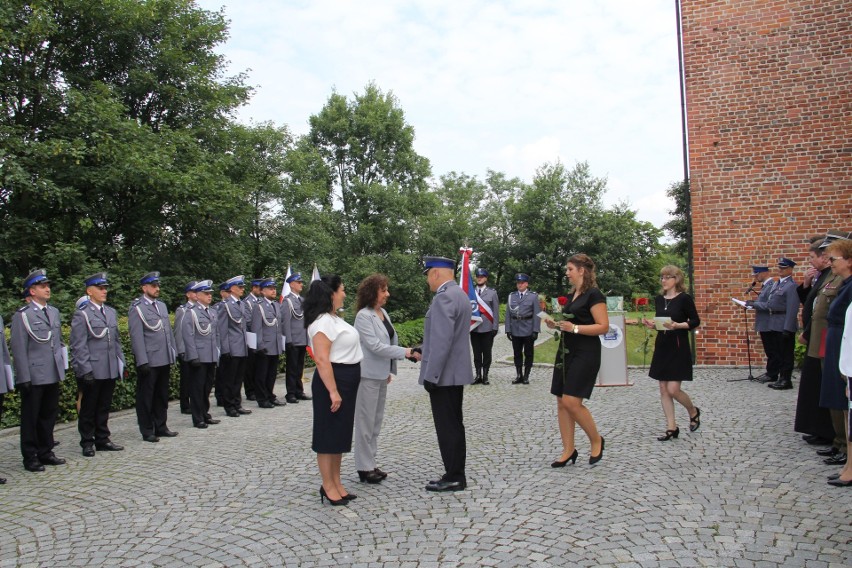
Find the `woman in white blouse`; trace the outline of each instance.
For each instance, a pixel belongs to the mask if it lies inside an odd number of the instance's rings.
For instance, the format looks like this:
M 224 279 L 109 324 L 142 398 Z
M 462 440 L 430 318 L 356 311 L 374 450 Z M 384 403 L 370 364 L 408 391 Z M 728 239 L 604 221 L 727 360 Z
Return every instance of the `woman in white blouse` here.
M 313 431 L 312 448 L 317 454 L 317 461 L 322 479 L 320 491 L 321 501 L 327 498 L 332 505 L 345 505 L 356 496 L 345 489 L 341 481 L 341 468 L 342 454 L 350 452 L 352 445 L 355 407 L 360 377 L 360 364 L 362 353 L 358 332 L 336 314 L 342 308 L 345 297 L 345 288 L 339 276 L 327 275 L 316 281 L 312 282 L 304 303 L 304 319 L 316 367 L 311 387 L 313 396 Z
M 356 305 L 357 312 L 354 325 L 359 334 L 364 358 L 361 364 L 361 380 L 358 391 L 355 419 L 355 448 L 354 457 L 360 481 L 377 484 L 388 476 L 376 466 L 377 440 L 381 429 L 388 385 L 397 371 L 397 360 L 414 355 L 411 349 L 398 346 L 398 336 L 384 307 L 390 295 L 388 288 L 389 281 L 387 275 L 373 274 L 364 279 L 358 286 Z

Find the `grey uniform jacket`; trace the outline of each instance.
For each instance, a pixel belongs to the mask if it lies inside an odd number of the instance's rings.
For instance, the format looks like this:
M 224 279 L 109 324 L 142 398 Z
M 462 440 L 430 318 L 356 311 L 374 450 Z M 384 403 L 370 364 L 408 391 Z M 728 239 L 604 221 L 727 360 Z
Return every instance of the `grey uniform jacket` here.
M 2 317 L 0 317 L 0 333 L 3 333 L 2 338 L 2 345 L 0 345 L 0 394 L 4 394 L 13 390 L 14 386 L 14 376 L 11 365 L 12 365 L 7 345 L 5 340 L 4 325 Z
M 487 318 L 483 313 L 482 315 L 482 323 L 470 332 L 473 333 L 489 333 L 499 329 L 499 298 L 495 289 L 487 287 L 482 291 L 478 293 L 480 297 L 491 309 L 494 318 L 493 322 Z
M 471 384 L 473 380 L 469 341 L 471 308 L 468 296 L 455 281 L 449 281 L 440 287 L 433 298 L 426 315 L 424 329 L 424 339 L 419 379 L 419 384 L 429 381 L 440 386 L 455 386 Z
M 45 385 L 57 383 L 64 379 L 65 373 L 61 337 L 61 320 L 59 312 L 55 307 L 49 305 L 43 310 L 33 302 L 16 311 L 12 318 L 11 335 L 11 352 L 14 359 L 14 367 L 17 383 L 30 383 L 34 385 Z
M 527 337 L 540 332 L 541 319 L 536 315 L 541 311 L 538 296 L 535 292 L 527 291 L 522 298 L 520 293 L 516 291 L 509 294 L 506 309 L 505 332 L 516 337 Z
M 176 357 L 176 348 L 174 335 L 171 328 L 167 309 L 164 303 L 156 300 L 156 307 L 143 296 L 132 301 L 128 313 L 128 324 L 131 341 L 131 346 L 137 366 L 147 364 L 152 367 L 159 367 L 174 364 Z
M 767 279 L 763 284 L 756 300 L 752 303 L 755 313 L 755 318 L 754 329 L 759 332 L 766 332 L 771 331 L 769 312 L 769 302 L 777 282 L 773 279 Z
M 175 311 L 174 325 L 173 332 L 175 340 L 176 351 L 178 356 L 183 356 L 185 352 L 184 343 L 181 326 L 182 321 L 187 309 L 191 308 L 194 304 L 193 302 L 188 302 L 179 306 Z
M 90 302 L 75 311 L 72 317 L 70 336 L 70 344 L 73 370 L 78 378 L 91 372 L 96 380 L 105 380 L 121 378 L 122 370 L 126 365 L 119 336 L 116 311 L 111 307 L 104 304 L 102 313 L 98 306 Z
M 280 336 L 282 335 L 282 329 L 279 314 L 279 304 L 276 302 L 271 302 L 265 298 L 258 301 L 257 305 L 253 308 L 252 317 L 251 331 L 257 335 L 257 350 L 265 349 L 267 355 L 279 355 L 282 353 Z
M 772 295 L 768 303 L 769 313 L 769 325 L 771 331 L 780 332 L 796 332 L 798 328 L 798 312 L 800 303 L 796 284 L 791 277 L 779 281 L 772 292 Z
M 220 341 L 217 323 L 217 310 L 212 307 L 206 309 L 200 304 L 196 304 L 186 312 L 181 324 L 185 347 L 184 357 L 187 362 L 197 360 L 201 363 L 218 363 L 220 354 Z
M 248 327 L 248 322 L 244 309 L 243 303 L 232 296 L 218 304 L 217 322 L 222 354 L 227 354 L 236 357 L 245 357 L 248 353 L 245 334 Z
M 373 308 L 365 307 L 357 312 L 353 327 L 358 331 L 363 354 L 363 358 L 360 363 L 361 377 L 367 379 L 386 380 L 390 374 L 397 374 L 397 360 L 405 357 L 406 348 L 398 346 L 398 333 L 391 339 L 385 326 Z M 382 308 L 381 310 L 386 320 L 391 321 L 386 311 Z
M 290 293 L 283 301 L 280 306 L 283 334 L 286 338 L 287 343 L 296 346 L 303 346 L 307 345 L 307 330 L 304 324 L 302 304 L 302 298 L 296 294 Z

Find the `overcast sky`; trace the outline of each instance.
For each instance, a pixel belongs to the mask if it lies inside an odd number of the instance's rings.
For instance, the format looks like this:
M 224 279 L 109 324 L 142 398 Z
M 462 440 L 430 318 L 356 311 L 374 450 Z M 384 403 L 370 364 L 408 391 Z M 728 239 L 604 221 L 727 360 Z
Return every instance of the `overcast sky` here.
M 456 170 L 483 179 L 489 168 L 529 182 L 540 165 L 560 160 L 569 167 L 586 160 L 595 176 L 608 178 L 607 205 L 626 200 L 642 219 L 659 226 L 668 220 L 673 204 L 665 195 L 666 187 L 683 178 L 675 3 L 671 0 L 410 0 L 406 1 L 284 0 L 196 0 L 200 8 L 223 10 L 230 21 L 230 40 L 220 49 L 229 61 L 229 74 L 245 71 L 257 94 L 238 116 L 243 123 L 267 121 L 287 125 L 294 134 L 307 133 L 309 116 L 319 112 L 333 90 L 350 97 L 372 81 L 383 91 L 392 91 L 416 133 L 415 149 L 430 160 L 434 176 Z

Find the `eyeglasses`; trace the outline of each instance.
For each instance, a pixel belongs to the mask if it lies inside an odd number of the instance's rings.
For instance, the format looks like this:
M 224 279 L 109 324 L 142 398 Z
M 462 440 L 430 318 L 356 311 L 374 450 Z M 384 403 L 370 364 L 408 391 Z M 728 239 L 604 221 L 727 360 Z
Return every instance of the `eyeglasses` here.
M 844 257 L 839 257 L 829 256 L 828 258 L 831 263 L 832 263 L 835 261 L 844 259 Z
M 662 275 L 660 278 L 662 280 L 673 279 L 676 277 L 672 275 Z

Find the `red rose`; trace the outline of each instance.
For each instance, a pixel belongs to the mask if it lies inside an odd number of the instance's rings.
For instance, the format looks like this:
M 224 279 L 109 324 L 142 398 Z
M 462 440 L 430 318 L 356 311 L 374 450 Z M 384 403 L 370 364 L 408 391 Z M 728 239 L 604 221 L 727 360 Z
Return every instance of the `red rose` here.
M 648 305 L 648 298 L 642 297 L 643 298 L 638 298 L 636 301 L 637 306 L 641 306 Z
M 558 297 L 557 301 L 560 306 L 564 306 L 567 305 L 568 301 L 568 298 L 564 296 L 559 296 L 561 297 Z

